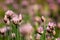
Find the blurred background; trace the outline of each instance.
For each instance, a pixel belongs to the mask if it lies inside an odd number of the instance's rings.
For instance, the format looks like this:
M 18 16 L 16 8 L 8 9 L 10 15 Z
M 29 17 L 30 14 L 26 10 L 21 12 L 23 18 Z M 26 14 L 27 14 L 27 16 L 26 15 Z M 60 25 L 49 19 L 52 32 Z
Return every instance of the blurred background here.
M 22 24 L 29 22 L 31 25 L 32 23 L 33 28 L 37 29 L 36 28 L 36 27 L 33 26 L 37 26 L 37 27 L 41 25 L 43 26 L 43 23 L 41 22 L 41 17 L 43 20 L 42 21 L 46 21 L 45 24 L 45 26 L 48 22 L 52 22 L 56 23 L 56 27 L 58 27 L 54 30 L 56 31 L 56 36 L 55 34 L 54 38 L 59 38 L 60 37 L 60 31 L 59 33 L 60 29 L 60 0 L 0 0 L 0 27 L 2 27 L 6 25 L 7 24 L 5 24 L 3 19 L 4 19 L 5 12 L 9 10 L 11 10 L 17 14 L 17 15 L 22 14 L 23 18 L 22 21 L 23 19 L 23 23 Z M 1 40 L 5 40 L 2 38 L 0 38 Z M 43 38 L 42 40 L 44 40 Z M 43 17 L 42 18 L 42 16 L 43 16 Z M 36 34 L 36 33 L 35 32 L 35 34 Z M 7 38 L 7 40 L 8 40 L 8 39 Z M 19 40 L 19 39 L 18 38 L 18 40 Z M 22 38 L 22 40 L 23 40 L 23 39 Z M 60 40 L 60 39 L 59 39 L 59 40 Z
M 2 19 L 4 17 L 4 15 L 7 10 L 11 10 L 17 13 L 18 15 L 19 13 L 25 14 L 25 13 L 31 14 L 31 17 L 32 15 L 39 15 L 39 16 L 42 16 L 43 15 L 43 16 L 48 16 L 49 18 L 51 18 L 55 20 L 55 22 L 59 22 L 60 19 L 60 8 L 59 7 L 60 7 L 60 0 L 0 0 L 0 23 L 2 23 L 3 22 Z M 28 12 L 27 10 L 29 10 L 29 13 Z M 26 5 L 24 6 L 24 5 Z M 33 11 L 35 11 L 33 12 Z M 25 6 L 26 6 L 26 7 Z M 25 11 L 25 12 L 24 11 Z M 27 12 L 26 11 L 27 11 Z M 34 12 L 35 12 L 35 13 Z

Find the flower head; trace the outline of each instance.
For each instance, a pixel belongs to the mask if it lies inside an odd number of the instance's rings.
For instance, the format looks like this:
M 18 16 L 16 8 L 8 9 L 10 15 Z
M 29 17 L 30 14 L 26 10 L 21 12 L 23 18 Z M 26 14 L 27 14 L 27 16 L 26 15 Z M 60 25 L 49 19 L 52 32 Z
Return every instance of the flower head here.
M 10 23 L 10 22 L 8 18 L 7 17 L 7 16 L 4 17 L 4 21 L 8 26 Z
M 18 17 L 13 17 L 11 20 L 14 24 L 18 24 L 19 22 L 19 21 Z
M 19 29 L 21 34 L 24 35 L 29 35 L 33 32 L 33 28 L 31 24 L 29 23 L 22 25 Z
M 39 26 L 41 27 L 38 27 L 37 32 L 39 33 L 43 33 L 44 31 L 43 27 Z
M 10 10 L 8 10 L 5 14 L 9 19 L 13 14 L 14 16 L 14 12 Z
M 48 25 L 50 28 L 53 28 L 57 25 L 53 22 L 49 22 Z
M 24 2 L 23 0 L 21 4 L 23 8 L 26 8 L 28 5 L 29 4 L 28 1 L 25 0 Z

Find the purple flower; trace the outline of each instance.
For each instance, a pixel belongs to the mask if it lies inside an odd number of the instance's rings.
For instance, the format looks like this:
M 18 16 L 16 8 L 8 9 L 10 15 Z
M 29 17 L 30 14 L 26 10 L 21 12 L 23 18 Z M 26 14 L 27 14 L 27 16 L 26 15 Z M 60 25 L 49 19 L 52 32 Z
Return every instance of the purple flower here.
M 53 22 L 49 22 L 48 25 L 50 28 L 55 27 L 57 25 Z
M 29 35 L 33 32 L 33 28 L 31 24 L 29 23 L 25 24 L 23 24 L 19 29 L 20 33 L 23 35 Z
M 37 32 L 39 33 L 43 33 L 44 31 L 43 27 L 39 26 L 41 27 L 38 27 Z
M 29 4 L 28 1 L 22 1 L 21 5 L 22 5 L 23 8 L 26 8 L 28 5 Z
M 9 10 L 5 12 L 5 14 L 9 20 L 12 19 L 12 18 L 17 16 L 13 11 Z
M 0 33 L 5 33 L 11 29 L 12 28 L 8 27 L 4 26 L 5 27 L 0 28 Z
M 52 31 L 51 30 L 48 26 L 46 30 L 48 31 Z
M 9 10 L 5 12 L 5 14 L 8 18 L 8 15 L 10 17 L 15 13 L 13 11 Z
M 19 20 L 17 16 L 15 18 L 14 16 L 11 20 L 14 24 L 18 24 L 19 22 Z

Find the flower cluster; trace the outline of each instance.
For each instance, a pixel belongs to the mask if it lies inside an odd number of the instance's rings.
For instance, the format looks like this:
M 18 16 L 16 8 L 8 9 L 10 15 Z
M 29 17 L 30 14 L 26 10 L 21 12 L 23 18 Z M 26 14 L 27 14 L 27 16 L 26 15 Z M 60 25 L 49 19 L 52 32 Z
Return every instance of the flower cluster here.
M 10 21 L 14 23 L 15 24 L 19 24 L 17 23 L 21 22 L 22 18 L 22 15 L 21 14 L 17 15 L 17 14 L 10 10 L 8 10 L 5 14 L 4 18 L 4 22 L 8 25 L 10 24 Z

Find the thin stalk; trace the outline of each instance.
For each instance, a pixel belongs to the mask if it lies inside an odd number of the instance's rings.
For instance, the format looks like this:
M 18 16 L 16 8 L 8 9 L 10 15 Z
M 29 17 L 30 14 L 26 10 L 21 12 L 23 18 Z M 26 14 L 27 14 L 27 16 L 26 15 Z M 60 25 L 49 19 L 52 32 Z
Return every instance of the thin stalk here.
M 20 34 L 18 29 L 18 25 L 14 25 L 16 26 L 16 39 L 19 40 L 20 40 Z

